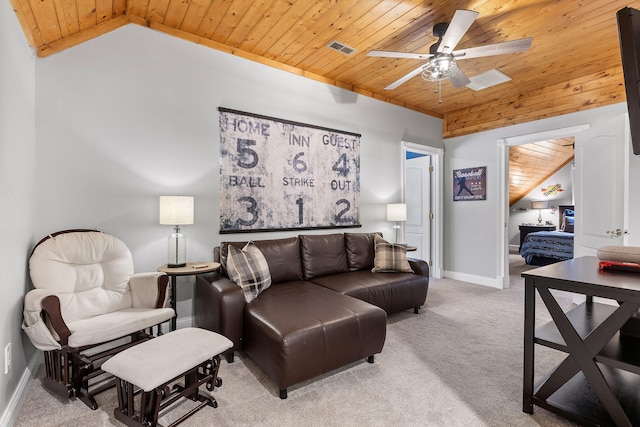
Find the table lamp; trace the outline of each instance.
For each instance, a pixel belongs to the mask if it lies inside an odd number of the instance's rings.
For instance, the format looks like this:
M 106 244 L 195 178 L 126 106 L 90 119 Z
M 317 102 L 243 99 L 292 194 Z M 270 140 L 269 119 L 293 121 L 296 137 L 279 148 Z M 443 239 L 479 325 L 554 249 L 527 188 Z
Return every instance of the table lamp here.
M 186 239 L 184 235 L 180 233 L 180 225 L 189 225 L 194 223 L 194 197 L 188 196 L 160 196 L 159 207 L 159 223 L 162 225 L 174 225 L 174 232 L 168 237 L 168 261 L 167 266 L 173 268 L 182 267 L 186 266 Z
M 531 201 L 531 209 L 537 209 L 539 210 L 538 223 L 540 226 L 542 223 L 542 217 L 541 213 L 542 209 L 548 209 L 549 207 L 549 201 L 547 200 L 542 200 L 540 201 Z
M 395 230 L 395 240 L 398 244 L 398 232 L 401 227 L 400 222 L 402 221 L 406 221 L 407 217 L 407 213 L 406 204 L 402 203 L 397 203 L 393 204 L 387 204 L 387 221 L 394 221 L 395 225 L 393 227 Z

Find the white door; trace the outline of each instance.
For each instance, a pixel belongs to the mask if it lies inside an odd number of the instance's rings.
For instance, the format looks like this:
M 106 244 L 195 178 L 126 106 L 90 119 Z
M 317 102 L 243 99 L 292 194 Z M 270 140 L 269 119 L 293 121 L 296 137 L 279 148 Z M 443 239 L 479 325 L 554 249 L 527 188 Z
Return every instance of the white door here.
M 625 115 L 619 115 L 601 127 L 594 127 L 583 134 L 576 135 L 575 157 L 576 161 L 576 195 L 574 256 L 595 255 L 598 248 L 607 245 L 623 245 L 627 239 L 625 235 L 627 208 L 624 196 L 626 167 L 629 145 L 626 119 Z
M 417 247 L 416 251 L 408 253 L 409 257 L 431 261 L 431 222 L 430 218 L 431 208 L 431 156 L 423 153 L 419 153 L 407 150 L 405 164 L 405 202 L 407 206 L 407 219 L 405 223 L 405 242 L 410 246 Z

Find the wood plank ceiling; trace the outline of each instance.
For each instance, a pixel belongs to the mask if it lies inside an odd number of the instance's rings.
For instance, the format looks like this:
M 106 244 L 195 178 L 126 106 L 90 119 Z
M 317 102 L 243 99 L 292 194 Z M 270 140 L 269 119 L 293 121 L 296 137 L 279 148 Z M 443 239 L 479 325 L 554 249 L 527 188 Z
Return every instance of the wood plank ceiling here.
M 529 192 L 543 184 L 548 184 L 552 185 L 557 183 L 545 182 L 549 177 L 574 160 L 574 138 L 570 137 L 531 143 L 517 146 L 509 147 L 509 205 L 511 206 L 526 196 Z M 535 200 L 545 199 L 541 193 Z
M 27 39 L 39 57 L 45 57 L 131 23 L 140 25 L 197 43 L 443 119 L 443 137 L 448 138 L 569 113 L 625 101 L 625 96 L 615 12 L 626 6 L 640 8 L 627 0 L 357 0 L 10 0 Z M 442 104 L 433 90 L 433 84 L 417 76 L 393 90 L 383 90 L 387 85 L 420 66 L 425 60 L 367 57 L 370 50 L 385 50 L 428 53 L 430 46 L 438 40 L 432 34 L 433 24 L 450 21 L 458 8 L 479 11 L 478 17 L 458 45 L 459 49 L 529 37 L 533 38 L 532 47 L 527 52 L 457 61 L 460 67 L 470 78 L 495 68 L 510 76 L 513 80 L 477 92 L 465 87 L 456 90 L 447 80 L 442 87 Z M 347 55 L 328 48 L 334 40 L 356 49 L 353 54 Z

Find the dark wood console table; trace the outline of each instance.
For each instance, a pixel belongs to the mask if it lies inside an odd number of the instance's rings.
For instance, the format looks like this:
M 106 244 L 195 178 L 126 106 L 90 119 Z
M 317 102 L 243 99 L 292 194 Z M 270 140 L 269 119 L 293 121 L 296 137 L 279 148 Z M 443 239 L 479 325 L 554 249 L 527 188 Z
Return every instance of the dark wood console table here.
M 531 414 L 536 405 L 584 425 L 595 426 L 640 426 L 640 339 L 620 335 L 619 330 L 640 307 L 640 274 L 628 272 L 599 270 L 597 257 L 580 257 L 528 271 L 522 274 L 525 279 L 523 411 Z M 568 354 L 566 358 L 553 370 L 534 385 L 534 344 L 551 348 Z M 560 307 L 551 291 L 556 289 L 586 295 L 586 301 L 565 313 Z M 554 320 L 536 329 L 535 325 L 536 290 Z M 618 302 L 619 306 L 593 302 L 593 296 L 608 298 Z

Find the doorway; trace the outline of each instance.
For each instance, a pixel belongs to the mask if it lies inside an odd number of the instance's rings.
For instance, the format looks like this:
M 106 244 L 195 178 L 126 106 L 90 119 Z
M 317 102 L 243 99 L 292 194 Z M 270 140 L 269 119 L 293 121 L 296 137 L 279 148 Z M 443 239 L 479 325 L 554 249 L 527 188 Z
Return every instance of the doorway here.
M 442 205 L 442 189 L 441 166 L 443 150 L 406 142 L 402 142 L 402 164 L 403 200 L 407 207 L 407 218 L 403 231 L 403 239 L 408 245 L 417 248 L 408 256 L 425 260 L 430 265 L 430 276 L 437 278 L 442 277 L 442 217 L 441 213 Z
M 629 172 L 630 140 L 628 114 L 617 114 L 600 121 L 594 125 L 586 124 L 527 135 L 505 138 L 499 141 L 500 183 L 500 202 L 503 209 L 499 213 L 500 224 L 505 224 L 508 217 L 508 147 L 538 140 L 575 136 L 575 167 L 574 196 L 575 204 L 574 257 L 587 256 L 596 256 L 598 248 L 607 245 L 624 245 L 628 244 L 629 204 Z M 503 274 L 503 288 L 509 287 L 508 245 L 506 227 L 499 227 L 502 234 L 498 240 L 503 257 L 499 257 L 499 271 Z

